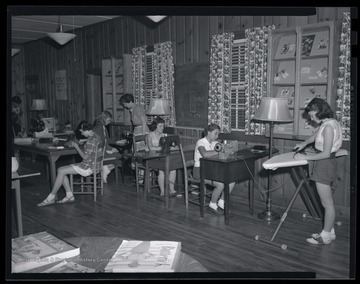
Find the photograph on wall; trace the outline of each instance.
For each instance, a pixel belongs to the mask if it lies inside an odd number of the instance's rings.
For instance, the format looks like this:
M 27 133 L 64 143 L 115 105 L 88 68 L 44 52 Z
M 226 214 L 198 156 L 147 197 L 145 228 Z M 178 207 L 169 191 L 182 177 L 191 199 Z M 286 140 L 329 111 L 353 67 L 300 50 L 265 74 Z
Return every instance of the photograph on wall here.
M 307 35 L 302 37 L 302 51 L 301 55 L 304 56 L 309 56 L 311 53 L 312 48 L 315 36 L 315 34 L 311 34 L 313 35 Z

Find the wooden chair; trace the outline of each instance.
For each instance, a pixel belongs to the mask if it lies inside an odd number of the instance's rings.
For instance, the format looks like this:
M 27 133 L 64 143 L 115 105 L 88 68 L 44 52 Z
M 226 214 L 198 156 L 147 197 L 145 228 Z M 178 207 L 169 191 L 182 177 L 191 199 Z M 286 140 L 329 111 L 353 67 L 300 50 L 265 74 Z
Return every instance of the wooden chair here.
M 197 180 L 193 178 L 191 174 L 191 170 L 194 166 L 194 161 L 193 159 L 189 160 L 186 161 L 184 153 L 184 148 L 185 150 L 190 149 L 195 149 L 194 145 L 186 145 L 183 147 L 180 143 L 179 145 L 179 149 L 181 156 L 184 172 L 184 189 L 185 201 L 186 209 L 188 209 L 188 204 L 189 202 L 200 206 L 199 193 L 200 195 L 200 180 Z M 211 196 L 212 193 L 211 190 L 208 190 L 208 185 L 205 185 L 205 198 Z M 198 197 L 190 198 L 189 200 L 189 192 L 196 195 Z M 205 205 L 206 206 L 210 205 L 208 201 Z
M 136 192 L 139 193 L 139 190 L 140 186 L 144 186 L 145 182 L 144 183 L 145 166 L 141 163 L 139 163 L 135 160 L 134 159 L 135 166 Z M 148 135 L 144 134 L 146 135 L 133 135 L 133 153 L 147 149 L 146 148 L 146 136 Z M 157 181 L 156 177 L 157 177 L 156 173 L 154 170 L 150 170 L 150 187 L 148 190 L 149 192 L 151 188 L 155 188 L 158 187 Z M 140 180 L 142 180 L 142 183 L 140 183 Z
M 100 190 L 103 196 L 103 181 L 102 177 L 103 163 L 105 152 L 105 147 L 106 143 L 102 143 L 97 145 L 95 149 L 95 159 L 94 165 L 92 169 L 93 173 L 89 176 L 85 177 L 81 176 L 75 181 L 72 174 L 70 174 L 70 186 L 72 191 L 74 195 L 79 194 L 90 194 L 94 196 L 94 200 L 96 203 L 97 195 L 97 191 Z

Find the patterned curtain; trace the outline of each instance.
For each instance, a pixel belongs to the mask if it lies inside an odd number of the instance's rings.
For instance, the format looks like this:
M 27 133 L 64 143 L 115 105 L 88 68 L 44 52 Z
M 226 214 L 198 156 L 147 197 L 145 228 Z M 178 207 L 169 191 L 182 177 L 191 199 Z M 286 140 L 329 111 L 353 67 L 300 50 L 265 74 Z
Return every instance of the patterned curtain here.
M 261 98 L 267 96 L 267 63 L 268 41 L 268 34 L 271 29 L 275 29 L 274 25 L 270 26 L 256 27 L 254 28 L 246 29 L 245 34 L 246 41 L 245 48 L 246 49 L 245 56 L 245 131 L 245 135 L 265 135 L 265 123 L 251 122 L 251 120 L 260 104 Z
M 350 90 L 350 59 L 351 61 L 350 52 L 350 12 L 344 12 L 343 15 L 340 43 L 340 49 L 339 60 L 337 89 L 336 104 L 336 110 L 335 108 L 336 117 L 342 127 L 343 139 L 346 140 L 350 140 L 350 108 L 351 104 L 350 97 L 351 99 Z
M 175 100 L 174 95 L 174 68 L 172 50 L 172 45 L 171 41 L 162 43 L 154 44 L 153 70 L 154 74 L 155 86 L 155 93 L 158 98 L 164 98 L 169 100 L 171 115 L 164 117 L 165 122 L 167 126 L 176 126 Z
M 145 72 L 146 50 L 146 46 L 141 46 L 143 47 L 139 47 L 133 48 L 132 53 L 133 53 L 132 60 L 132 72 L 133 90 L 133 94 L 135 101 L 135 103 L 141 105 L 145 111 L 146 106 L 145 101 Z
M 222 34 L 213 35 L 211 40 L 210 63 L 209 89 L 208 104 L 208 123 L 217 123 L 220 127 L 222 133 L 231 133 L 230 118 L 230 110 L 231 88 L 231 56 L 234 34 L 232 33 L 224 33 Z

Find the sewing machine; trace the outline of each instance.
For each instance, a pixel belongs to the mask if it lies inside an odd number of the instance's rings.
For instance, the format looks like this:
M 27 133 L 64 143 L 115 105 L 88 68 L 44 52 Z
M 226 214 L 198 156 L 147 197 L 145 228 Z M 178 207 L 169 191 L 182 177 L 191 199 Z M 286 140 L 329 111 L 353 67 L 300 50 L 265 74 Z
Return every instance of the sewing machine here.
M 161 137 L 159 141 L 159 144 L 161 147 L 162 148 L 161 153 L 167 155 L 170 153 L 171 149 L 171 147 L 174 147 L 179 145 L 179 136 L 175 135 L 168 135 L 170 136 Z

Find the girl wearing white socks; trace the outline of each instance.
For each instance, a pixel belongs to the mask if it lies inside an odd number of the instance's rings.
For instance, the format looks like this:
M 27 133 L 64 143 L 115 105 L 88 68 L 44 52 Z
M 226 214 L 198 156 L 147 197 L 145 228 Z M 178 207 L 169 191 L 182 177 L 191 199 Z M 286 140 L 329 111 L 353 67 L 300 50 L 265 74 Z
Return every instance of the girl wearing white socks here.
M 193 178 L 200 180 L 200 158 L 205 157 L 210 157 L 214 156 L 218 154 L 214 149 L 217 142 L 216 141 L 220 132 L 220 127 L 216 124 L 210 124 L 204 129 L 205 137 L 198 140 L 195 147 L 194 158 Z M 209 206 L 209 210 L 213 213 L 217 215 L 223 215 L 224 205 L 224 184 L 220 182 L 208 180 L 205 180 L 205 183 L 211 185 L 215 187 L 212 193 L 211 200 Z M 229 185 L 229 192 L 231 193 L 235 185 L 235 181 Z
M 306 241 L 311 244 L 329 244 L 336 238 L 334 228 L 335 212 L 335 208 L 333 203 L 331 185 L 336 180 L 336 171 L 337 163 L 335 154 L 340 148 L 342 144 L 342 133 L 340 125 L 336 119 L 334 119 L 334 114 L 329 105 L 325 100 L 318 98 L 314 98 L 309 103 L 305 109 L 305 113 L 309 116 L 312 121 L 319 125 L 317 132 L 303 142 L 295 146 L 294 150 L 300 150 L 304 148 L 309 144 L 315 142 L 315 149 L 319 151 L 317 154 L 302 154 L 298 153 L 294 155 L 295 159 L 309 160 L 309 169 L 310 179 L 314 181 L 323 206 L 325 210 L 323 229 L 320 233 L 313 234 Z

